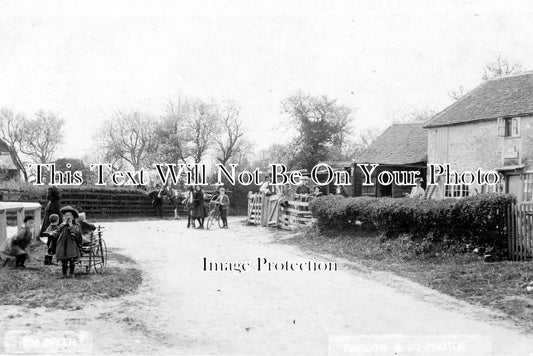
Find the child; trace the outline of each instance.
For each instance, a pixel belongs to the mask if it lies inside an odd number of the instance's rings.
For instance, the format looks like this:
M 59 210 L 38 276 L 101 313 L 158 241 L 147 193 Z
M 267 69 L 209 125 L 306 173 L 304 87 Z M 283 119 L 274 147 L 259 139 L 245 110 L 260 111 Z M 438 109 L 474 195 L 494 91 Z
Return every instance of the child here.
M 219 191 L 220 193 L 217 199 L 216 198 L 216 203 L 219 204 L 220 215 L 223 222 L 223 226 L 222 228 L 228 229 L 227 217 L 230 204 L 230 202 L 229 198 L 225 193 L 225 188 L 221 187 Z
M 25 262 L 28 257 L 28 253 L 27 248 L 30 244 L 32 239 L 34 224 L 34 218 L 30 216 L 26 216 L 24 219 L 24 226 L 12 239 L 11 250 L 9 254 L 11 256 L 16 257 L 16 268 L 25 268 Z
M 47 243 L 48 250 L 45 256 L 44 265 L 51 265 L 53 264 L 52 260 L 52 256 L 55 254 L 57 241 L 57 237 L 52 234 L 58 229 L 59 221 L 59 215 L 55 214 L 51 214 L 49 218 L 50 224 L 44 233 L 45 236 L 48 236 Z
M 91 239 L 91 236 L 92 232 L 96 230 L 96 226 L 95 225 L 88 222 L 87 223 L 86 215 L 83 211 L 82 213 L 79 213 L 79 217 L 78 221 L 80 225 L 83 243 L 90 243 Z
M 79 216 L 79 214 L 77 210 L 70 206 L 66 206 L 61 209 L 61 213 L 63 217 L 63 222 L 52 235 L 57 236 L 56 260 L 61 261 L 62 267 L 63 278 L 67 278 L 67 269 L 69 272 L 69 276 L 73 278 L 74 274 L 75 262 L 80 258 L 80 247 L 82 243 L 81 227 L 77 220 Z

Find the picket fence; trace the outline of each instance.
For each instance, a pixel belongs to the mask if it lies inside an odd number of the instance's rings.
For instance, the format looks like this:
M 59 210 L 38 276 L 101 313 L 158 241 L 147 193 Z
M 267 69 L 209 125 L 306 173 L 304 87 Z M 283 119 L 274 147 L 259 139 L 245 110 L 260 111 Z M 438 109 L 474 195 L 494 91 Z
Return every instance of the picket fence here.
M 507 211 L 508 253 L 509 260 L 516 261 L 531 261 L 533 253 L 533 202 L 523 202 L 517 204 L 509 205 Z

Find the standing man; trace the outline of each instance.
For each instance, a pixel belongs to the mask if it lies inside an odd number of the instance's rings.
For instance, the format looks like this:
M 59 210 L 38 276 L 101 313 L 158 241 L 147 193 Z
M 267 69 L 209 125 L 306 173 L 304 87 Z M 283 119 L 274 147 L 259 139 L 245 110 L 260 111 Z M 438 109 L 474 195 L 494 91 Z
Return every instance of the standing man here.
M 228 196 L 225 193 L 225 189 L 226 188 L 222 187 L 219 190 L 219 195 L 216 200 L 216 202 L 219 206 L 220 215 L 223 222 L 223 227 L 221 228 L 228 229 L 227 217 L 230 204 L 230 200 Z

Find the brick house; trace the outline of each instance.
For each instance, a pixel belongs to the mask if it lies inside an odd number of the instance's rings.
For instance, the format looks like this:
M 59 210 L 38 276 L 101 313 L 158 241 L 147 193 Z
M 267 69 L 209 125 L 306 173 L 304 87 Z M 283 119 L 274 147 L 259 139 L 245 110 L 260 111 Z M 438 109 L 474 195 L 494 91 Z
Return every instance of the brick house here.
M 353 196 L 390 197 L 402 197 L 411 191 L 412 186 L 400 185 L 393 183 L 389 185 L 380 185 L 376 178 L 379 173 L 383 171 L 419 171 L 419 177 L 425 177 L 427 166 L 427 142 L 428 144 L 427 132 L 423 127 L 423 123 L 395 123 L 389 127 L 366 148 L 359 156 L 354 159 L 354 164 L 352 180 L 353 186 Z M 380 164 L 374 171 L 371 178 L 374 186 L 363 186 L 364 175 L 360 168 L 356 164 Z M 425 181 L 421 184 L 425 187 Z
M 450 164 L 450 168 L 458 172 L 482 170 L 494 170 L 500 173 L 501 184 L 495 185 L 445 185 L 441 181 L 435 190 L 434 198 L 457 197 L 468 196 L 475 192 L 479 193 L 497 191 L 516 194 L 518 200 L 533 200 L 533 71 L 522 74 L 498 78 L 486 81 L 426 122 L 424 126 L 428 132 L 428 164 Z

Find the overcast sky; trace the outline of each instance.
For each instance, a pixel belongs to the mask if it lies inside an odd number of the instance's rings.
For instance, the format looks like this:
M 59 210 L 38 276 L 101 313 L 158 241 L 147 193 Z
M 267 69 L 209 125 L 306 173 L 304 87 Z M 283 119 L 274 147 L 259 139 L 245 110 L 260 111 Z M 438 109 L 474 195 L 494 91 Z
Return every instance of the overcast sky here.
M 469 89 L 479 84 L 483 65 L 499 53 L 533 70 L 533 1 L 310 1 L 86 1 L 0 1 L 0 104 L 29 114 L 41 108 L 57 112 L 66 122 L 65 144 L 57 156 L 81 156 L 92 151 L 91 137 L 99 122 L 117 109 L 136 109 L 157 115 L 161 113 L 167 100 L 180 95 L 217 99 L 235 99 L 242 107 L 242 117 L 246 122 L 249 137 L 263 147 L 286 137 L 278 128 L 281 121 L 280 101 L 300 89 L 313 94 L 326 94 L 357 110 L 355 126 L 359 128 L 387 127 L 398 112 L 426 108 L 441 110 L 450 103 L 448 92 L 462 85 Z

